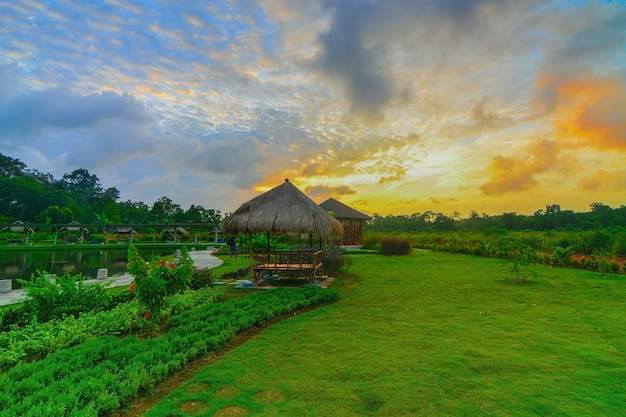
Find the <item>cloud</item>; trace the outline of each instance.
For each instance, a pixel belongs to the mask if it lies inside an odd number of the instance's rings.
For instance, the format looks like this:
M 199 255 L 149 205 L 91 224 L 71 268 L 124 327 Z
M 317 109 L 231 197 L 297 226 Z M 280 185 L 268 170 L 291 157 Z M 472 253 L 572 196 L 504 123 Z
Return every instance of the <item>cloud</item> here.
M 577 184 L 575 188 L 576 191 L 588 192 L 599 191 L 620 191 L 626 189 L 626 171 L 610 172 L 600 169 L 595 172 L 591 177 L 582 178 Z
M 357 194 L 355 190 L 348 186 L 335 186 L 319 185 L 317 186 L 307 187 L 303 190 L 309 197 L 318 203 L 320 203 L 332 197 L 338 197 L 348 195 L 352 195 Z
M 405 52 L 419 52 L 422 47 L 425 51 L 431 40 L 436 39 L 441 42 L 439 48 L 456 48 L 468 38 L 482 37 L 497 20 L 495 16 L 506 11 L 511 2 L 490 0 L 393 0 L 382 2 L 369 2 L 330 0 L 325 3 L 332 16 L 329 29 L 319 36 L 320 50 L 314 64 L 322 73 L 341 82 L 345 88 L 345 95 L 349 102 L 351 113 L 370 121 L 382 121 L 386 108 L 395 103 L 406 104 L 412 100 L 407 92 L 413 91 L 408 79 L 402 77 L 398 68 L 408 63 L 402 61 Z
M 509 126 L 513 123 L 509 118 L 503 115 L 498 111 L 486 108 L 489 98 L 488 96 L 484 96 L 472 109 L 472 117 L 476 124 L 476 127 L 480 130 L 490 128 L 500 128 Z
M 403 168 L 398 168 L 396 172 L 392 175 L 386 176 L 382 176 L 379 181 L 379 184 L 383 184 L 385 183 L 398 181 L 402 180 L 405 176 L 407 171 Z
M 196 169 L 232 178 L 234 186 L 241 189 L 249 188 L 261 182 L 268 172 L 279 170 L 281 165 L 279 157 L 271 152 L 267 145 L 254 136 L 244 136 L 230 135 L 222 138 L 213 138 L 203 145 L 202 149 L 195 154 L 188 157 L 188 163 Z
M 554 123 L 559 141 L 575 146 L 589 147 L 603 151 L 610 150 L 621 150 L 626 149 L 626 120 L 624 116 L 626 109 L 626 86 L 621 79 L 614 77 L 602 77 L 585 76 L 572 79 L 562 80 L 556 90 L 558 101 L 554 117 Z
M 538 184 L 537 176 L 548 171 L 557 169 L 558 163 L 558 147 L 556 142 L 544 139 L 529 145 L 526 151 L 528 155 L 515 157 L 510 157 L 499 155 L 493 158 L 491 163 L 488 168 L 491 174 L 491 180 L 479 186 L 483 194 L 488 195 L 499 195 L 509 192 L 518 192 L 527 191 L 537 186 Z
M 117 119 L 140 123 L 150 122 L 151 118 L 143 105 L 128 95 L 122 95 L 112 92 L 103 92 L 98 94 L 82 95 L 76 94 L 65 88 L 54 88 L 16 96 L 0 109 L 0 133 L 4 135 L 30 135 L 39 133 L 43 130 L 51 128 L 65 130 L 89 127 L 94 127 L 107 120 Z

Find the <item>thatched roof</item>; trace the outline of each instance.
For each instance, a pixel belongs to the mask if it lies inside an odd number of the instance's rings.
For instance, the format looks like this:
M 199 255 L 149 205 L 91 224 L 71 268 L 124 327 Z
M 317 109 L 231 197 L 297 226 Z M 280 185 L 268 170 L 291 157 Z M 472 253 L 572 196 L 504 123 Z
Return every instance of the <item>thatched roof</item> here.
M 350 219 L 369 220 L 373 219 L 371 217 L 352 208 L 344 204 L 333 198 L 330 198 L 324 202 L 320 203 L 320 207 L 321 207 L 328 212 L 332 212 L 334 217 L 338 219 Z
M 35 233 L 34 229 L 31 228 L 21 221 L 20 222 L 19 220 L 14 222 L 9 226 L 0 229 L 0 231 L 21 232 Z
M 130 226 L 121 226 L 123 227 L 119 227 L 114 231 L 111 233 L 115 234 L 133 234 L 138 233 Z
M 77 232 L 81 232 L 87 234 L 89 233 L 89 230 L 76 221 L 72 221 L 67 225 L 58 229 L 60 231 Z
M 181 226 L 177 226 L 175 229 L 173 226 L 165 230 L 163 233 L 167 234 L 172 233 L 187 235 L 190 233 L 186 230 L 186 229 Z
M 343 227 L 340 222 L 331 216 L 311 199 L 286 179 L 284 183 L 261 195 L 243 204 L 225 220 L 222 227 L 225 233 L 249 233 L 253 234 L 262 232 L 285 233 L 293 232 L 300 233 L 311 233 L 316 236 L 324 236 L 333 232 L 339 235 L 343 235 Z

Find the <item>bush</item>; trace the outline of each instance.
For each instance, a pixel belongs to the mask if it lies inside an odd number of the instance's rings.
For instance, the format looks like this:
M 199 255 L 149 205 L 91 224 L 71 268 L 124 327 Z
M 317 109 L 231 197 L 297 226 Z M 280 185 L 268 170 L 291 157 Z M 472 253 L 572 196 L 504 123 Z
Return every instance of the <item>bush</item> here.
M 92 311 L 97 312 L 111 309 L 112 300 L 111 295 L 107 293 L 104 284 L 84 284 L 85 277 L 81 274 L 71 275 L 71 270 L 59 276 L 55 276 L 52 280 L 46 272 L 38 271 L 38 275 L 33 277 L 30 281 L 20 280 L 21 284 L 26 288 L 26 298 L 21 308 L 23 313 L 14 315 L 29 319 L 41 323 L 63 317 L 64 315 L 76 317 L 83 312 Z M 12 324 L 22 325 L 26 323 L 16 322 Z M 9 321 L 3 320 L 3 326 Z
M 166 298 L 174 294 L 184 292 L 189 286 L 194 269 L 192 260 L 187 249 L 183 246 L 181 257 L 178 263 L 170 263 L 157 257 L 153 258 L 149 265 L 139 255 L 135 247 L 131 246 L 128 249 L 128 261 L 127 268 L 134 277 L 134 282 L 129 289 L 130 293 L 134 291 L 146 318 L 153 320 L 158 319 L 159 312 L 166 302 Z
M 393 238 L 382 240 L 381 245 L 381 254 L 386 255 L 409 255 L 411 248 L 409 241 L 403 239 Z
M 323 262 L 324 274 L 334 276 L 342 272 L 346 271 L 351 265 L 351 260 L 347 256 L 344 250 L 339 246 L 335 245 L 331 245 L 324 249 L 323 258 Z
M 191 277 L 190 286 L 191 290 L 197 290 L 203 288 L 210 287 L 214 279 L 213 272 L 209 269 L 200 269 L 198 270 L 194 270 Z

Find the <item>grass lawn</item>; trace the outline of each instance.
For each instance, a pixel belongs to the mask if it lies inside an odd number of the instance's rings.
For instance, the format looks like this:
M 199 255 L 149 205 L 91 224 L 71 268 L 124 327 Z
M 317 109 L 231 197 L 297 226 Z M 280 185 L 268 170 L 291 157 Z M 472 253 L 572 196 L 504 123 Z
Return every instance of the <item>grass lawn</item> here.
M 225 416 L 530 416 L 623 416 L 626 409 L 626 281 L 625 277 L 537 265 L 537 284 L 509 284 L 511 265 L 501 260 L 414 250 L 410 256 L 353 255 L 352 280 L 343 282 L 341 301 L 279 322 L 207 366 L 144 414 L 150 417 L 206 415 Z

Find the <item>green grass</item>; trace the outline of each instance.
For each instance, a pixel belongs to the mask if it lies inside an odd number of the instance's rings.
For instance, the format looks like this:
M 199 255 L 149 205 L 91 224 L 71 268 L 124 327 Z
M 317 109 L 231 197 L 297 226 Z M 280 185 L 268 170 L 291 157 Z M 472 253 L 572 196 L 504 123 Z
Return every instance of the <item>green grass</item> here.
M 406 257 L 385 257 L 377 255 L 354 255 L 351 271 L 354 280 L 344 282 L 341 301 L 277 323 L 208 366 L 144 414 L 149 417 L 199 415 L 244 415 L 284 416 L 606 416 L 623 415 L 626 405 L 626 281 L 621 276 L 539 266 L 536 284 L 510 285 L 511 266 L 500 260 L 460 255 L 415 251 Z

